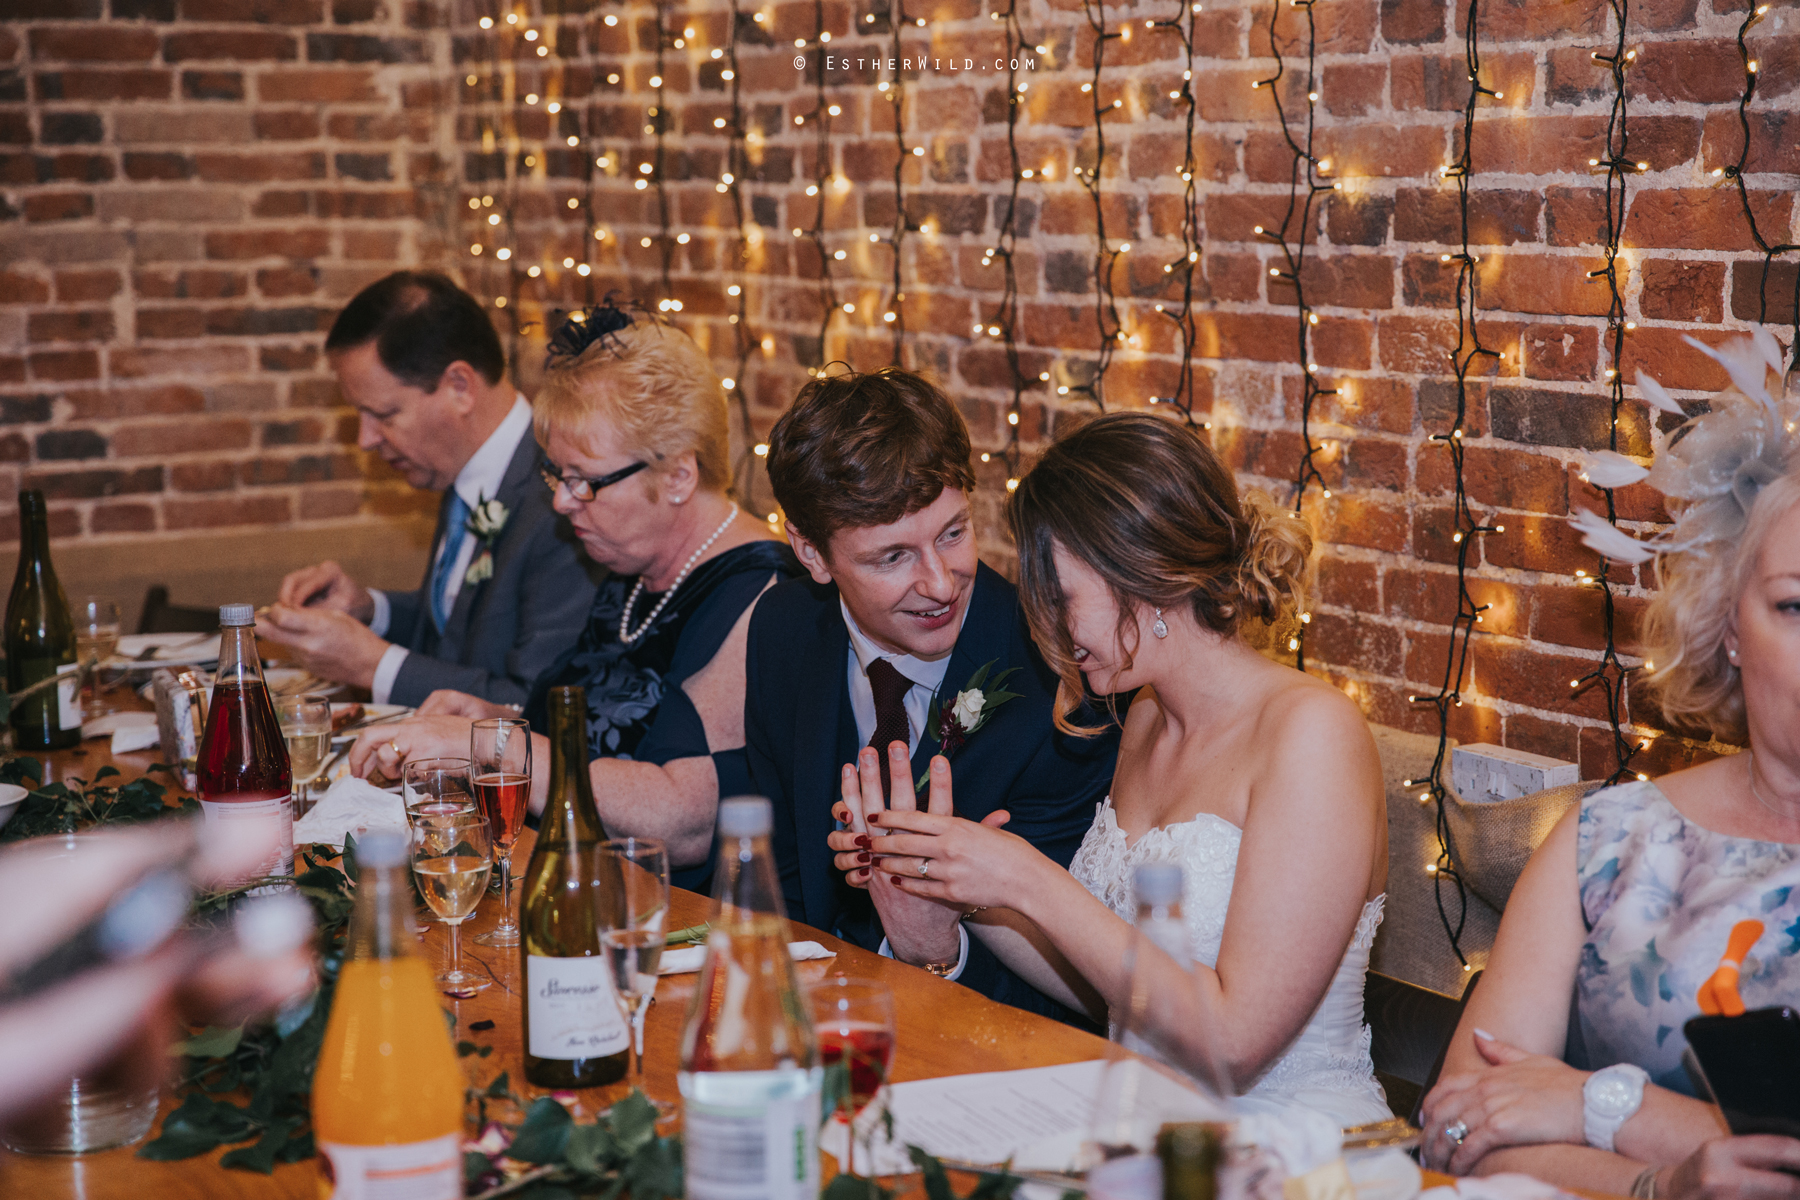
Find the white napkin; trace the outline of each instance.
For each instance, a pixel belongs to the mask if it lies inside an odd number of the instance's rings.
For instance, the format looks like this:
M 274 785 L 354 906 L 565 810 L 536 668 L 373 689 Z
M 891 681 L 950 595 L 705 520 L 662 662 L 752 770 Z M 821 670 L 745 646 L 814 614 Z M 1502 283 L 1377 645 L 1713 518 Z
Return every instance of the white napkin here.
M 117 754 L 137 751 L 160 745 L 156 714 L 151 712 L 129 711 L 110 713 L 83 723 L 82 728 L 83 739 L 111 735 L 111 752 Z
M 293 825 L 295 844 L 325 843 L 342 848 L 347 832 L 360 835 L 366 830 L 407 833 L 407 824 L 404 803 L 400 795 L 384 791 L 360 778 L 346 777 L 333 782 L 315 807 Z
M 1419 1200 L 1505 1200 L 1553 1200 L 1557 1198 L 1572 1200 L 1570 1194 L 1552 1185 L 1520 1173 L 1503 1173 L 1482 1177 L 1466 1177 L 1457 1179 L 1453 1185 L 1436 1187 L 1420 1193 Z
M 706 947 L 702 945 L 666 949 L 661 957 L 658 975 L 665 975 L 698 972 L 703 964 Z M 795 962 L 835 957 L 835 953 L 818 943 L 810 941 L 788 943 L 789 954 Z

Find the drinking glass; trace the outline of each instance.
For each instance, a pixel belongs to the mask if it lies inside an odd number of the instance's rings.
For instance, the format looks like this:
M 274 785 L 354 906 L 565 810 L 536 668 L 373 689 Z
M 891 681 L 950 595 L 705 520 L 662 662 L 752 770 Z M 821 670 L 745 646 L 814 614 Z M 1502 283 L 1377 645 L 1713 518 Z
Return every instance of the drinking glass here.
M 319 777 L 330 754 L 331 730 L 331 706 L 328 697 L 315 692 L 276 697 L 274 701 L 281 734 L 287 746 L 292 772 L 295 817 L 303 816 L 310 807 L 311 786 Z
M 531 789 L 531 735 L 528 722 L 518 717 L 474 720 L 471 730 L 470 771 L 476 797 L 488 821 L 501 874 L 502 910 L 497 925 L 489 932 L 476 938 L 481 944 L 493 946 L 518 946 L 521 930 L 512 911 L 511 893 L 510 852 L 524 823 Z
M 83 717 L 89 719 L 104 715 L 107 710 L 100 698 L 99 678 L 101 665 L 116 653 L 121 634 L 120 614 L 116 603 L 103 597 L 88 596 L 74 613 L 78 658 L 83 674 Z
M 837 976 L 815 983 L 808 997 L 819 1044 L 821 1062 L 827 1069 L 843 1061 L 849 1074 L 843 1104 L 847 1128 L 845 1174 L 854 1175 L 854 1154 L 859 1137 L 857 1117 L 884 1091 L 895 1051 L 896 1029 L 895 1007 L 892 993 L 887 984 L 874 980 Z
M 613 980 L 633 1041 L 627 1084 L 645 1092 L 643 1073 L 643 1021 L 656 987 L 660 960 L 665 943 L 669 898 L 669 869 L 664 842 L 647 838 L 627 838 L 604 841 L 600 846 L 602 877 L 614 886 L 597 892 L 602 910 L 597 915 L 596 922 Z
M 486 888 L 493 861 L 493 845 L 486 820 L 473 806 L 449 811 L 415 811 L 410 824 L 410 859 L 420 890 L 432 911 L 450 928 L 449 968 L 433 977 L 443 993 L 462 999 L 491 986 L 489 977 L 462 969 L 460 958 L 460 924 L 474 912 Z
M 406 761 L 402 771 L 403 799 L 409 822 L 419 813 L 434 814 L 474 811 L 479 812 L 470 778 L 470 764 L 467 758 L 436 757 Z

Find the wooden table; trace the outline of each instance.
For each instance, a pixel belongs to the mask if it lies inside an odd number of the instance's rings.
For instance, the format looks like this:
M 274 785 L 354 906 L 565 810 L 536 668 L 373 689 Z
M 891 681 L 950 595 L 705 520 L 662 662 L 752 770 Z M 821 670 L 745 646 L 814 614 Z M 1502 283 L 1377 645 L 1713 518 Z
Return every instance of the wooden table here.
M 898 1039 L 892 1078 L 901 1081 L 971 1072 L 1060 1064 L 1098 1058 L 1108 1051 L 1107 1041 L 1041 1017 L 996 1003 L 964 987 L 852 946 L 823 932 L 795 924 L 794 937 L 818 941 L 837 952 L 837 958 L 798 964 L 803 984 L 837 974 L 880 979 L 893 988 L 898 1016 Z M 135 1157 L 136 1146 L 82 1157 L 30 1157 L 0 1153 L 0 1196 L 25 1198 L 80 1197 L 84 1200 L 159 1200 L 178 1197 L 282 1197 L 316 1200 L 317 1177 L 314 1162 L 278 1166 L 272 1177 L 218 1167 L 220 1151 L 178 1163 L 151 1162 Z M 480 947 L 473 938 L 493 926 L 500 902 L 491 896 L 464 929 L 464 961 L 489 973 L 495 985 L 468 1001 L 443 1000 L 458 1020 L 456 1037 L 495 1047 L 491 1056 L 462 1059 L 471 1086 L 485 1086 L 503 1070 L 527 1101 L 545 1093 L 523 1081 L 521 1043 L 520 950 Z M 677 1100 L 678 1039 L 696 975 L 662 978 L 646 1024 L 645 1071 L 649 1091 L 658 1098 Z M 49 778 L 90 777 L 103 765 L 115 765 L 129 777 L 142 774 L 157 758 L 154 752 L 113 756 L 95 739 L 80 749 L 50 755 Z M 678 890 L 672 900 L 671 929 L 705 921 L 710 901 Z M 575 1112 L 583 1121 L 624 1094 L 623 1085 L 582 1092 Z M 424 939 L 423 952 L 437 959 L 444 951 L 444 928 L 433 923 Z M 514 851 L 514 866 L 522 872 L 530 854 L 529 830 Z M 487 1019 L 496 1022 L 491 1032 L 471 1033 L 468 1025 Z M 165 1114 L 178 1100 L 165 1095 Z M 514 1121 L 517 1114 L 493 1113 Z

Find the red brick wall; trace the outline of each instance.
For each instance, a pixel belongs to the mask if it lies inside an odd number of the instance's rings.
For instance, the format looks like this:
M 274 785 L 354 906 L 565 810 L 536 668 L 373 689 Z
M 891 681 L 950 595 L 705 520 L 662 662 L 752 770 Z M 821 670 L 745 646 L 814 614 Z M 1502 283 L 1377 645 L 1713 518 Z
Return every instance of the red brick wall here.
M 112 473 L 119 499 L 70 499 L 65 530 L 100 535 L 125 519 L 165 530 L 198 520 L 365 519 L 397 501 L 392 487 L 362 473 L 313 354 L 332 306 L 369 275 L 404 261 L 456 268 L 517 338 L 529 382 L 547 308 L 620 289 L 653 305 L 663 294 L 658 189 L 632 187 L 655 144 L 643 131 L 655 62 L 655 8 L 635 2 L 547 21 L 537 6 L 476 3 L 394 12 L 394 1 L 130 0 L 185 8 L 99 22 L 34 20 L 9 27 L 18 80 L 4 98 L 8 260 L 5 294 L 7 454 L 26 477 Z M 1308 654 L 1381 721 L 1425 730 L 1435 721 L 1405 699 L 1440 682 L 1454 601 L 1447 454 L 1428 437 L 1449 427 L 1455 288 L 1439 257 L 1458 248 L 1455 191 L 1438 174 L 1460 144 L 1466 6 L 1430 0 L 1319 0 L 1317 149 L 1342 184 L 1309 234 L 1308 298 L 1321 317 L 1314 354 L 1330 387 L 1313 421 L 1332 497 L 1307 502 L 1324 547 Z M 1478 31 L 1486 81 L 1506 98 L 1482 103 L 1474 132 L 1472 227 L 1480 262 L 1480 331 L 1503 356 L 1471 389 L 1466 482 L 1478 513 L 1507 527 L 1471 556 L 1477 599 L 1489 603 L 1454 732 L 1582 761 L 1587 778 L 1612 769 L 1598 694 L 1569 692 L 1600 651 L 1598 596 L 1573 574 L 1595 566 L 1562 519 L 1599 496 L 1577 478 L 1579 451 L 1607 440 L 1605 285 L 1600 281 L 1601 153 L 1611 82 L 1591 56 L 1615 36 L 1599 0 L 1483 0 Z M 669 5 L 663 74 L 670 126 L 662 175 L 679 318 L 737 374 L 728 284 L 745 287 L 752 355 L 740 387 L 762 432 L 818 357 L 818 255 L 790 230 L 813 224 L 814 89 L 793 58 L 818 59 L 812 3 L 765 3 L 737 47 L 742 120 L 754 132 L 737 197 L 718 188 L 727 148 L 729 4 Z M 1630 14 L 1630 156 L 1651 165 L 1630 179 L 1621 276 L 1629 320 L 1624 374 L 1643 366 L 1691 401 L 1725 381 L 1680 335 L 1719 340 L 1755 320 L 1761 265 L 1734 194 L 1709 172 L 1737 159 L 1740 7 L 1729 0 L 1655 0 Z M 1217 0 L 1200 15 L 1194 66 L 1203 256 L 1196 292 L 1198 413 L 1239 470 L 1285 496 L 1300 453 L 1293 292 L 1267 274 L 1274 250 L 1251 226 L 1281 224 L 1291 163 L 1267 89 L 1269 4 Z M 913 0 L 905 46 L 941 64 L 906 76 L 906 208 L 924 228 L 904 239 L 906 359 L 949 384 L 986 450 L 1007 445 L 1008 372 L 996 341 L 969 337 L 1002 299 L 994 246 L 1008 193 L 1002 26 L 971 0 Z M 1070 171 L 1093 163 L 1089 24 L 1077 0 L 1041 0 L 1023 12 L 1033 59 L 1017 139 L 1034 179 L 1021 186 L 1017 337 L 1025 376 L 1053 381 L 1026 394 L 1018 428 L 1027 451 L 1087 406 L 1053 388 L 1085 379 L 1093 354 L 1093 205 Z M 1142 24 L 1186 10 L 1168 1 L 1108 10 L 1110 40 L 1101 95 L 1123 101 L 1108 121 L 1103 190 L 1108 235 L 1133 243 L 1113 278 L 1126 328 L 1141 339 L 1115 355 L 1104 389 L 1113 407 L 1173 393 L 1178 361 L 1161 264 L 1180 255 L 1180 42 Z M 824 191 L 839 302 L 823 357 L 872 367 L 888 361 L 889 248 L 894 208 L 892 110 L 867 67 L 831 72 L 832 167 L 849 185 Z M 1750 185 L 1767 239 L 1795 241 L 1800 20 L 1778 6 L 1751 33 L 1762 83 L 1751 113 Z M 833 56 L 887 57 L 890 39 L 861 36 L 868 6 L 825 3 Z M 1693 755 L 1695 744 L 1662 735 L 1653 707 L 1633 694 L 1628 717 L 1652 744 L 1641 769 L 1661 771 Z M 1296 9 L 1282 6 L 1289 114 L 1305 112 Z M 1662 436 L 1633 398 L 1622 413 L 1621 448 L 1642 456 Z M 1772 276 L 1770 328 L 1791 337 L 1793 255 Z M 1664 514 L 1642 488 L 1620 493 L 1621 517 L 1640 532 Z M 995 454 L 983 513 L 996 556 L 1005 468 Z M 1630 574 L 1621 601 L 1625 639 L 1647 593 Z M 732 199 L 752 234 L 739 270 Z

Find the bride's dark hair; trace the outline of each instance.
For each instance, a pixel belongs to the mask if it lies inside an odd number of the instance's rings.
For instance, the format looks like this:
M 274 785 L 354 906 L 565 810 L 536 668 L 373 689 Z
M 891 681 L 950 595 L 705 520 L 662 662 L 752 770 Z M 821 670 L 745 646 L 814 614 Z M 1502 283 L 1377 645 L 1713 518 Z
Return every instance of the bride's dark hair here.
M 1246 614 L 1271 622 L 1299 599 L 1312 540 L 1304 524 L 1257 489 L 1240 493 L 1232 473 L 1192 429 L 1140 412 L 1100 415 L 1054 443 L 1014 492 L 1007 510 L 1019 558 L 1019 589 L 1032 636 L 1061 681 L 1054 715 L 1058 727 L 1073 733 L 1089 732 L 1067 720 L 1086 691 L 1063 614 L 1065 600 L 1052 555 L 1057 544 L 1096 572 L 1107 584 L 1119 607 L 1119 642 L 1128 666 L 1137 647 L 1136 607 L 1140 604 L 1171 610 L 1187 603 L 1200 624 L 1226 637 L 1235 633 Z

